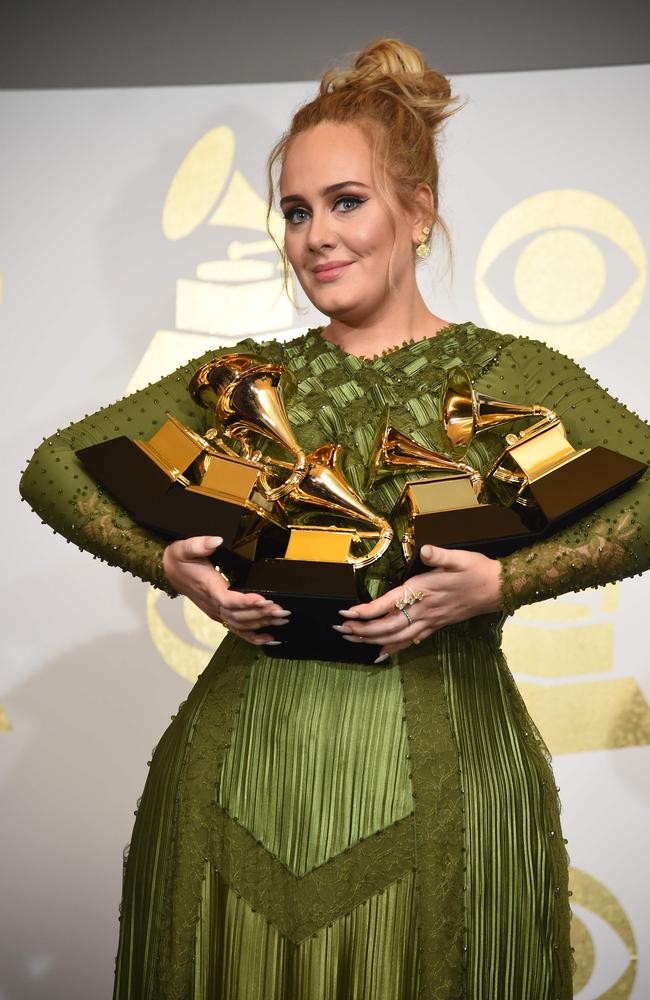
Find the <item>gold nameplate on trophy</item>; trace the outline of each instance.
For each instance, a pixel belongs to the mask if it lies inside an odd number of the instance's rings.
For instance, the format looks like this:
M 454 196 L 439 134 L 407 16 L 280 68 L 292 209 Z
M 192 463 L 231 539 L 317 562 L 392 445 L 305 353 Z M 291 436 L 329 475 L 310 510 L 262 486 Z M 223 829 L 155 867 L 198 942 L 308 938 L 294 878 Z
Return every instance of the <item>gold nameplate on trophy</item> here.
M 469 476 L 458 475 L 440 477 L 435 479 L 409 483 L 405 489 L 404 496 L 408 503 L 412 514 L 419 514 L 476 507 L 479 503 L 476 493 Z
M 350 558 L 350 549 L 356 533 L 351 531 L 323 528 L 305 528 L 290 526 L 290 536 L 288 546 L 283 558 L 287 560 L 300 560 L 317 562 L 348 563 Z
M 171 414 L 167 412 L 167 419 L 160 429 L 146 442 L 137 439 L 133 442 L 172 479 L 179 479 L 188 468 L 203 452 L 207 446 L 206 441 L 199 435 L 183 424 Z
M 199 485 L 188 485 L 188 490 L 199 491 L 235 502 L 243 502 L 250 499 L 258 480 L 260 472 L 259 466 L 245 460 L 223 455 L 210 455 Z
M 505 452 L 525 475 L 528 482 L 532 482 L 582 454 L 586 453 L 587 449 L 576 451 L 568 440 L 558 418 L 557 423 L 546 424 L 541 427 L 537 425 L 517 437 L 513 436 Z

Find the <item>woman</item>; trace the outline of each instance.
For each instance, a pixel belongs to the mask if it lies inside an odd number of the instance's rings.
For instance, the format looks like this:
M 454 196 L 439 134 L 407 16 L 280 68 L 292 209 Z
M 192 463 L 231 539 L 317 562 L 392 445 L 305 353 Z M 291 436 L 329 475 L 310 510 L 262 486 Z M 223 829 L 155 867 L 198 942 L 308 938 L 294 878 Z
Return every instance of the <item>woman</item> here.
M 420 552 L 426 571 L 409 582 L 420 598 L 404 611 L 395 606 L 404 591 L 389 584 L 401 567 L 396 547 L 367 571 L 371 600 L 342 615 L 339 631 L 350 643 L 373 643 L 379 666 L 324 662 L 268 658 L 260 648 L 289 614 L 278 603 L 232 590 L 208 561 L 221 539 L 202 537 L 167 544 L 136 525 L 84 474 L 74 450 L 121 433 L 148 439 L 170 409 L 187 424 L 203 432 L 208 416 L 186 392 L 190 377 L 213 353 L 56 435 L 39 448 L 20 482 L 23 494 L 45 520 L 79 545 L 173 594 L 183 594 L 230 631 L 155 749 L 125 866 L 114 998 L 400 1000 L 413 998 L 550 1000 L 572 996 L 567 864 L 554 782 L 546 754 L 499 650 L 504 615 L 523 604 L 620 578 L 650 565 L 647 480 L 547 541 L 499 560 L 427 546 Z M 348 481 L 361 490 L 379 414 L 387 403 L 397 427 L 431 447 L 440 447 L 438 393 L 447 370 L 462 361 L 479 392 L 548 405 L 560 414 L 576 447 L 624 440 L 627 454 L 641 455 L 650 440 L 649 428 L 613 399 L 570 360 L 534 342 L 431 314 L 417 288 L 414 267 L 442 223 L 438 211 L 437 133 L 454 108 L 448 82 L 407 45 L 385 39 L 363 50 L 351 71 L 326 73 L 317 98 L 298 111 L 269 163 L 280 166 L 279 199 L 286 220 L 285 255 L 309 298 L 330 322 L 289 343 L 243 341 L 235 348 L 285 365 L 297 375 L 299 392 L 289 418 L 305 450 L 329 441 L 344 445 Z M 396 475 L 377 482 L 367 496 L 372 508 L 388 517 L 407 477 Z M 500 448 L 489 435 L 473 444 L 468 460 L 486 472 Z

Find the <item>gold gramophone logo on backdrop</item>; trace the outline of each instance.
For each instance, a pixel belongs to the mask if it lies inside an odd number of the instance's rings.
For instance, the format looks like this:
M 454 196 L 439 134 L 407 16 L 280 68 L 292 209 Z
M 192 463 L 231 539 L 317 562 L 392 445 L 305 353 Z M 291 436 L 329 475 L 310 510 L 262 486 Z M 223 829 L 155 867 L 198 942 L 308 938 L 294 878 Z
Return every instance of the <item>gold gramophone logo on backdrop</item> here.
M 236 137 L 231 127 L 221 125 L 210 130 L 198 139 L 180 163 L 168 188 L 162 212 L 162 229 L 168 240 L 188 239 L 206 225 L 225 235 L 229 229 L 251 230 L 251 240 L 231 239 L 222 257 L 198 262 L 194 275 L 177 279 L 175 329 L 156 331 L 129 383 L 128 390 L 133 392 L 204 352 L 248 336 L 265 335 L 293 327 L 294 309 L 283 288 L 282 268 L 277 249 L 266 228 L 266 202 L 236 165 Z M 192 684 L 225 634 L 223 627 L 210 619 L 188 601 L 166 602 L 161 592 L 150 587 L 147 598 L 147 618 L 152 639 L 164 662 Z M 270 228 L 279 243 L 283 238 L 284 222 L 279 212 L 271 212 Z M 183 621 L 176 619 L 181 605 Z
M 642 240 L 630 219 L 608 199 L 584 190 L 561 189 L 541 192 L 513 205 L 488 231 L 477 258 L 475 280 L 477 300 L 486 326 L 532 337 L 577 358 L 601 350 L 624 332 L 640 306 L 646 283 L 646 258 Z M 505 629 L 504 648 L 527 704 L 553 754 L 650 744 L 650 709 L 634 677 L 597 677 L 614 672 L 614 629 L 619 600 L 617 584 L 522 608 Z M 587 229 L 616 243 L 636 268 L 636 277 L 619 300 L 595 315 L 588 315 L 600 301 L 607 284 L 607 267 L 602 251 Z M 487 274 L 499 255 L 523 237 L 531 237 L 520 252 L 513 273 L 516 295 L 533 320 L 522 317 L 502 303 L 487 284 Z
M 223 257 L 199 262 L 194 276 L 178 278 L 176 285 L 176 329 L 157 331 L 129 383 L 129 391 L 140 388 L 209 349 L 250 336 L 288 329 L 293 325 L 293 307 L 283 288 L 282 268 L 277 249 L 266 228 L 266 203 L 235 164 L 236 138 L 229 126 L 218 126 L 205 133 L 189 151 L 177 169 L 168 189 L 162 213 L 162 229 L 167 239 L 175 241 L 190 237 L 205 225 L 223 233 L 229 229 L 251 230 L 254 235 L 251 240 L 234 239 L 229 242 Z M 275 210 L 270 216 L 270 228 L 279 243 L 283 238 L 284 221 Z

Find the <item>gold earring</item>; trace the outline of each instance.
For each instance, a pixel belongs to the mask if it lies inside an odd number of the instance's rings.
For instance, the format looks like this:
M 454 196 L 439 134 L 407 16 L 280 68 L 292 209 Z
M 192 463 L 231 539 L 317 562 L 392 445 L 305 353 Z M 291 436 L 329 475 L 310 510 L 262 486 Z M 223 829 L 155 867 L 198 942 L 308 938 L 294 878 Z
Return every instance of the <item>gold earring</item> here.
M 427 259 L 431 252 L 431 246 L 429 240 L 431 229 L 430 227 L 424 227 L 419 235 L 417 239 L 416 254 L 420 259 Z

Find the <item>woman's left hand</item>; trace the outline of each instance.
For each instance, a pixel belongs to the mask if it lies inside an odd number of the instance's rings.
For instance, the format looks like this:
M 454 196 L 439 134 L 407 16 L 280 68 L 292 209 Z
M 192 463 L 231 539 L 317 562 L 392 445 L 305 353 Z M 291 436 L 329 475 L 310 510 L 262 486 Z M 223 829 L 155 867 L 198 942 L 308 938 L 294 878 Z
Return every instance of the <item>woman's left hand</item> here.
M 420 552 L 421 561 L 429 570 L 407 580 L 407 588 L 413 593 L 422 592 L 423 598 L 405 608 L 406 614 L 396 608 L 396 602 L 404 597 L 404 588 L 400 586 L 370 602 L 339 612 L 346 620 L 344 625 L 334 626 L 348 641 L 370 643 L 381 647 L 376 662 L 381 662 L 394 653 L 426 638 L 439 629 L 475 616 L 498 611 L 501 607 L 501 595 L 500 562 L 478 553 L 461 550 L 454 550 L 425 545 Z

